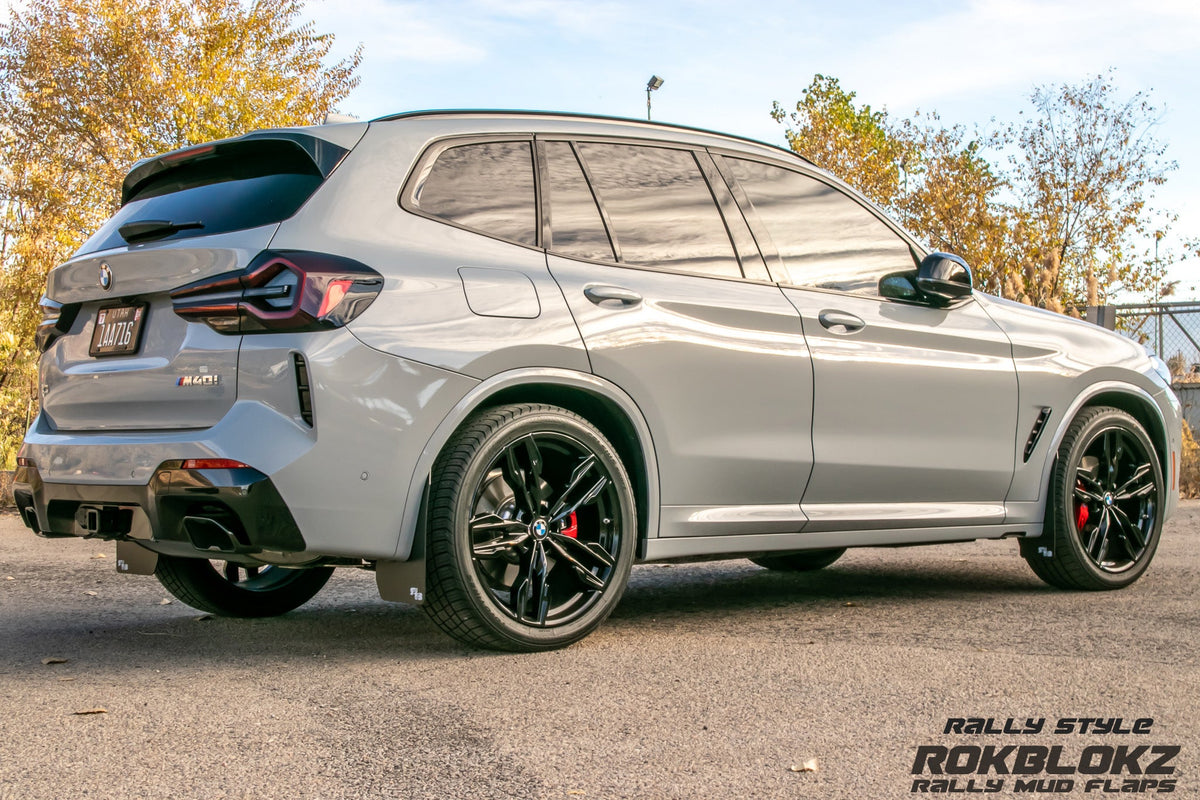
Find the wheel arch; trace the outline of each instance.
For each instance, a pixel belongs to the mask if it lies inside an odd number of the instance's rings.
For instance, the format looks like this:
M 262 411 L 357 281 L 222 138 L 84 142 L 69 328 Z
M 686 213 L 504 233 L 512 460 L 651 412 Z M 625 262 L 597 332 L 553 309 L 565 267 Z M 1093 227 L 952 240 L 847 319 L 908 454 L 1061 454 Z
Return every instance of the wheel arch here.
M 1170 463 L 1171 444 L 1162 410 L 1150 394 L 1136 385 L 1115 381 L 1093 384 L 1077 396 L 1060 421 L 1047 451 L 1050 455 L 1043 464 L 1041 479 L 1043 509 L 1049 498 L 1045 490 L 1049 483 L 1059 449 L 1069 427 L 1081 410 L 1087 407 L 1110 406 L 1127 412 L 1142 425 L 1154 444 L 1165 481 L 1171 486 Z
M 596 426 L 613 445 L 625 465 L 634 488 L 638 513 L 638 557 L 644 557 L 645 541 L 658 533 L 659 495 L 658 464 L 649 427 L 636 403 L 615 384 L 593 375 L 560 369 L 536 368 L 504 372 L 483 381 L 462 398 L 438 426 L 424 447 L 410 480 L 395 558 L 403 561 L 410 557 L 422 507 L 422 497 L 429 483 L 434 462 L 454 433 L 468 417 L 480 410 L 510 403 L 544 403 L 559 406 L 580 415 Z

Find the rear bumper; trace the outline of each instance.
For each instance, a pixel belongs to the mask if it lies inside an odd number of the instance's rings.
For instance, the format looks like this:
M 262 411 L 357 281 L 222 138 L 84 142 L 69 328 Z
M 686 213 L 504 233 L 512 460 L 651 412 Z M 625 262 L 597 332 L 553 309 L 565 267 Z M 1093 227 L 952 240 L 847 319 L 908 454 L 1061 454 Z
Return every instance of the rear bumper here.
M 146 485 L 46 483 L 36 466 L 19 467 L 14 477 L 13 494 L 23 522 L 42 537 L 80 536 L 104 539 L 138 538 L 154 549 L 193 549 L 201 553 L 299 552 L 307 546 L 291 513 L 269 477 L 253 468 L 185 470 L 180 461 L 163 462 Z

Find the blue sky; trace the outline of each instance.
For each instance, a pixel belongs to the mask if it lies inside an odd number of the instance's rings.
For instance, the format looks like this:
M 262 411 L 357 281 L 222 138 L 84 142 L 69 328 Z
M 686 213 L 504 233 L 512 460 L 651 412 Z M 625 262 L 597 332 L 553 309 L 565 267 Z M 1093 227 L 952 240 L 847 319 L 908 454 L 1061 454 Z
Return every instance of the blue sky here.
M 1200 240 L 1200 33 L 1200 3 L 1160 0 L 1152 5 L 1111 0 L 976 0 L 969 2 L 806 2 L 683 0 L 354 0 L 310 0 L 306 10 L 320 31 L 336 34 L 335 54 L 345 54 L 360 42 L 366 47 L 360 87 L 344 102 L 342 111 L 364 118 L 421 108 L 505 108 L 561 110 L 644 118 L 646 80 L 655 73 L 666 81 L 652 99 L 655 120 L 706 127 L 783 145 L 783 129 L 768 116 L 773 99 L 792 106 L 817 71 L 837 77 L 863 101 L 899 117 L 936 109 L 945 123 L 985 126 L 1017 120 L 1034 85 L 1079 82 L 1113 67 L 1123 96 L 1146 90 L 1165 112 L 1155 132 L 1179 167 L 1159 192 L 1157 205 L 1178 212 L 1177 235 Z M 1174 266 L 1171 276 L 1182 280 L 1181 297 L 1200 297 L 1200 258 Z

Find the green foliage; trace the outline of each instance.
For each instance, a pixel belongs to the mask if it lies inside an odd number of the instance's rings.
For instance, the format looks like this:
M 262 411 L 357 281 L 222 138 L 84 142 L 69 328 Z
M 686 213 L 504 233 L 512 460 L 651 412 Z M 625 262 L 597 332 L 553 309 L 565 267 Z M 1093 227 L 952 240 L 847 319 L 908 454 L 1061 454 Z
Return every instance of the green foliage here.
M 1155 190 L 1176 165 L 1163 159 L 1165 149 L 1150 133 L 1159 113 L 1143 92 L 1122 101 L 1109 74 L 1078 85 L 1036 88 L 1030 97 L 1032 109 L 1020 122 L 995 131 L 970 133 L 961 126 L 945 127 L 936 114 L 916 115 L 897 124 L 890 121 L 886 112 L 855 105 L 855 93 L 843 90 L 836 79 L 817 74 L 790 115 L 775 102 L 771 116 L 784 125 L 791 149 L 850 183 L 887 210 L 933 248 L 963 255 L 972 265 L 977 285 L 986 291 L 1056 311 L 1074 313 L 1084 305 L 1101 303 L 1117 288 L 1140 292 L 1156 286 L 1160 296 L 1170 292 L 1159 270 L 1164 260 L 1151 257 L 1156 219 L 1159 239 L 1171 221 L 1149 208 Z
M 330 111 L 357 85 L 361 51 L 338 63 L 324 64 L 334 40 L 303 21 L 304 0 L 31 0 L 12 10 L 8 24 L 0 28 L 0 468 L 12 465 L 29 409 L 36 409 L 36 358 L 32 337 L 40 315 L 37 305 L 48 269 L 64 261 L 118 206 L 121 177 L 137 159 L 190 144 L 236 135 L 258 128 L 314 124 Z

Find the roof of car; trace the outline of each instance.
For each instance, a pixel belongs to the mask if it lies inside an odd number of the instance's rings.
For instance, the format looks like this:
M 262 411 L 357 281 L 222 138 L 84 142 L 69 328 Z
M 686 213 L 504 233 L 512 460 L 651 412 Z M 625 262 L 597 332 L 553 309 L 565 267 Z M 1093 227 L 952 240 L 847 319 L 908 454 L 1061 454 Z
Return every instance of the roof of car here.
M 433 109 L 402 112 L 373 119 L 372 123 L 422 117 L 480 116 L 505 117 L 523 117 L 619 123 L 668 131 L 674 130 L 708 135 L 776 150 L 815 166 L 810 160 L 787 148 L 747 137 L 698 127 L 630 118 L 572 112 L 540 111 L 532 110 L 470 109 Z

